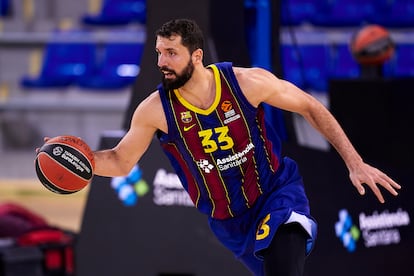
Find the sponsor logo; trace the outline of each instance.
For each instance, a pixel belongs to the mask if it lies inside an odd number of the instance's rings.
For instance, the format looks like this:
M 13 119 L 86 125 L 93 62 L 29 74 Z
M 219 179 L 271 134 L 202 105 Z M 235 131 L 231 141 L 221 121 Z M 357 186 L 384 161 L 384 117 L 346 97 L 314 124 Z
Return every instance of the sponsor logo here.
M 398 211 L 392 212 L 386 210 L 381 212 L 375 211 L 371 214 L 367 215 L 364 213 L 360 213 L 359 217 L 359 221 L 360 227 L 364 241 L 364 245 L 367 247 L 372 247 L 381 246 L 400 243 L 401 239 L 399 228 L 403 226 L 408 226 L 410 223 L 410 218 L 408 212 L 401 209 L 396 210 Z
M 58 146 L 57 146 L 55 147 L 54 147 L 52 151 L 53 153 L 53 155 L 58 156 L 60 156 L 63 152 L 64 151 L 62 147 Z
M 184 126 L 184 131 L 186 132 L 193 128 L 193 127 L 197 125 L 195 124 L 193 124 L 189 126 Z
M 371 248 L 381 246 L 386 246 L 394 244 L 398 244 L 401 242 L 400 227 L 402 227 L 410 225 L 410 217 L 408 212 L 400 208 L 393 212 L 386 210 L 379 212 L 380 211 L 375 211 L 370 214 L 366 214 L 365 212 L 361 212 L 358 217 L 359 219 L 359 228 L 353 224 L 352 219 L 347 210 L 343 209 L 339 211 L 339 220 L 335 225 L 336 236 L 342 241 L 344 246 L 348 251 L 352 252 L 356 250 L 356 243 L 359 239 L 361 237 L 366 248 Z
M 210 173 L 214 167 L 213 165 L 209 163 L 209 161 L 205 159 L 202 159 L 198 161 L 197 164 L 205 173 Z
M 243 151 L 228 156 L 224 158 L 218 159 L 216 161 L 217 166 L 220 171 L 224 171 L 231 168 L 238 166 L 239 166 L 244 163 L 249 159 L 245 156 L 253 149 L 254 149 L 254 145 L 250 142 Z
M 171 205 L 193 207 L 194 205 L 190 198 L 188 194 L 183 187 L 179 178 L 175 173 L 169 173 L 164 169 L 159 168 L 156 173 L 153 184 L 154 190 L 153 201 L 155 205 L 164 206 L 173 206 Z
M 336 236 L 342 241 L 344 247 L 350 252 L 352 252 L 356 250 L 356 244 L 360 237 L 360 231 L 354 223 L 353 224 L 352 218 L 346 209 L 341 209 L 343 210 L 340 210 L 338 215 L 340 220 L 336 222 L 335 227 Z
M 60 146 L 55 146 L 52 150 L 53 155 L 57 156 L 71 165 L 72 165 L 75 170 L 81 172 L 85 172 L 89 174 L 91 173 L 91 168 L 87 165 L 79 158 L 67 150 Z
M 254 149 L 254 147 L 253 143 L 249 143 L 243 151 L 235 153 L 226 157 L 215 160 L 218 170 L 223 171 L 227 170 L 231 168 L 239 166 L 248 161 L 248 156 L 247 158 L 248 153 Z M 214 166 L 209 161 L 205 159 L 200 159 L 202 160 L 197 161 L 197 165 L 206 173 L 210 173 L 213 170 Z
M 131 206 L 136 205 L 139 198 L 143 196 L 149 192 L 149 187 L 146 181 L 142 177 L 142 171 L 137 164 L 133 168 L 127 176 L 123 177 L 113 177 L 111 180 L 111 187 L 117 192 L 119 200 L 126 206 Z

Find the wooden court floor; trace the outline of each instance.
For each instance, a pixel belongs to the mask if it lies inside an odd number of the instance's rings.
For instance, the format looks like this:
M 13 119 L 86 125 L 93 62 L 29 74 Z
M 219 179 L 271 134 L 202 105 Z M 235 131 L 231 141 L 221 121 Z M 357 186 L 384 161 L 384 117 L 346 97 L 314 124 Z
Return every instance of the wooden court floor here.
M 81 225 L 84 207 L 85 206 L 88 189 L 86 188 L 80 192 L 68 195 L 63 195 L 55 194 L 46 189 L 37 179 L 0 179 L 0 204 L 11 202 L 22 206 L 42 217 L 48 221 L 50 225 L 72 231 L 79 232 Z

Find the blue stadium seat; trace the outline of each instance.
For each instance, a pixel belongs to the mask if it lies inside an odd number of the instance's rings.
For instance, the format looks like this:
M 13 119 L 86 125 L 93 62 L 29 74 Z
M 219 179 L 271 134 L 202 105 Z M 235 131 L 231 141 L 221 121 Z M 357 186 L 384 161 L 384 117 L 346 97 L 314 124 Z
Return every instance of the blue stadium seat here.
M 0 0 L 0 16 L 8 16 L 10 12 L 10 0 Z
M 108 90 L 120 89 L 132 84 L 139 73 L 140 69 L 140 63 L 143 51 L 144 43 L 131 43 L 109 43 L 104 46 L 102 59 L 98 61 L 92 73 L 79 79 L 77 83 L 80 87 L 89 89 Z
M 328 87 L 327 80 L 331 65 L 331 60 L 329 54 L 329 47 L 325 44 L 302 44 L 298 45 L 288 44 L 283 44 L 281 48 L 282 52 L 282 63 L 284 74 L 284 79 L 285 79 L 293 83 L 299 87 L 306 90 L 311 90 L 323 92 L 326 92 Z
M 96 15 L 90 14 L 85 15 L 82 19 L 83 23 L 91 25 L 124 25 L 135 22 L 138 23 L 145 24 L 146 20 L 146 0 L 104 0 L 100 13 Z
M 339 79 L 358 78 L 360 75 L 360 66 L 353 57 L 348 44 L 336 44 L 338 45 L 333 45 L 331 53 L 333 54 L 331 56 L 333 65 L 329 73 L 329 78 Z
M 320 9 L 317 15 L 311 19 L 311 23 L 321 26 L 337 27 L 346 26 L 359 26 L 364 23 L 370 20 L 374 15 L 375 9 L 375 5 L 372 0 L 334 0 L 330 1 L 325 1 L 323 5 L 319 5 Z
M 399 77 L 414 77 L 414 44 L 404 43 L 400 44 L 397 44 L 394 55 L 389 62 L 384 65 L 384 73 L 386 76 Z
M 281 19 L 282 25 L 292 26 L 295 25 L 299 25 L 303 23 L 308 22 L 314 17 L 318 16 L 320 8 L 324 1 L 320 0 L 316 1 L 317 0 L 286 0 L 282 2 L 281 15 Z
M 38 76 L 23 76 L 21 80 L 21 86 L 28 88 L 44 88 L 63 87 L 71 85 L 80 77 L 86 74 L 89 74 L 93 67 L 95 60 L 95 44 L 90 42 L 76 42 L 52 40 L 45 47 L 41 71 Z
M 301 88 L 304 88 L 304 70 L 302 70 L 300 64 L 301 64 L 299 55 L 299 48 L 294 45 L 290 44 L 282 44 L 281 47 L 282 68 L 283 68 L 284 79 L 288 80 L 296 85 Z
M 386 27 L 401 27 L 399 28 L 408 27 L 414 27 L 414 1 L 404 0 L 378 0 L 376 7 L 376 16 L 372 18 L 372 22 L 378 24 L 382 25 Z

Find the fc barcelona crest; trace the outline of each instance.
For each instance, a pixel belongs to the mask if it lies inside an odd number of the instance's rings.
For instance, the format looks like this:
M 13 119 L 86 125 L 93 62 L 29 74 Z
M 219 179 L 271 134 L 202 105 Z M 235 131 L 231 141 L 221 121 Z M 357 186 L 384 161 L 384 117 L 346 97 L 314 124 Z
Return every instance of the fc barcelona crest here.
M 183 123 L 190 123 L 192 120 L 192 116 L 190 111 L 184 111 L 186 112 L 181 112 L 181 119 Z

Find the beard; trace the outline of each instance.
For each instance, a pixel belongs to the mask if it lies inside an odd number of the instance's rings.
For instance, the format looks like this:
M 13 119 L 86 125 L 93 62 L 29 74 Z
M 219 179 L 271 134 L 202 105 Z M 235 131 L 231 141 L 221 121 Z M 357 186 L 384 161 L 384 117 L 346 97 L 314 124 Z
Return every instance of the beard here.
M 187 65 L 182 71 L 179 75 L 174 70 L 170 69 L 167 67 L 160 67 L 159 69 L 163 71 L 166 71 L 176 76 L 174 79 L 167 79 L 163 74 L 162 80 L 162 84 L 164 89 L 167 91 L 174 89 L 177 89 L 181 87 L 191 78 L 194 71 L 194 65 L 190 58 L 190 60 Z

